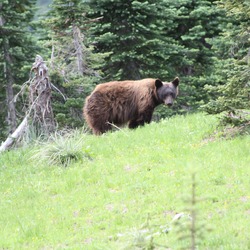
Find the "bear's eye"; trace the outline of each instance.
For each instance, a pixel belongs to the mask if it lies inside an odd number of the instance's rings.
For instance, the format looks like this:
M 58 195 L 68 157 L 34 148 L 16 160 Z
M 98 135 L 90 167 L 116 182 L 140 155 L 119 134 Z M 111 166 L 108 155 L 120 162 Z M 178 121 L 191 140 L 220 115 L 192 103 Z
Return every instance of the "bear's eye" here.
M 166 98 L 168 96 L 169 96 L 173 97 L 174 99 L 175 95 L 174 93 L 169 91 L 170 92 L 165 93 Z

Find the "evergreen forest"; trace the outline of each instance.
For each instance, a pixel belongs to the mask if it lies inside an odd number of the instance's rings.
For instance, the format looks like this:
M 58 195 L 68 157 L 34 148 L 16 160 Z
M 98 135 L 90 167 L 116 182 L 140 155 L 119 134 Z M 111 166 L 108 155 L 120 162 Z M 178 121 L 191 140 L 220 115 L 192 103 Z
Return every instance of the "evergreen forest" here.
M 249 126 L 250 112 L 250 0 L 126 0 L 59 0 L 47 1 L 23 0 L 17 1 L 3 0 L 0 5 L 0 141 L 5 140 L 8 135 L 14 132 L 29 110 L 29 84 L 34 76 L 32 69 L 37 54 L 44 59 L 52 87 L 51 102 L 56 129 L 65 129 L 80 128 L 84 126 L 82 111 L 84 101 L 97 84 L 113 80 L 139 79 L 151 77 L 169 81 L 178 75 L 180 79 L 180 90 L 178 99 L 173 109 L 157 108 L 154 115 L 155 120 L 175 115 L 202 110 L 210 114 L 220 114 L 221 123 L 243 126 Z

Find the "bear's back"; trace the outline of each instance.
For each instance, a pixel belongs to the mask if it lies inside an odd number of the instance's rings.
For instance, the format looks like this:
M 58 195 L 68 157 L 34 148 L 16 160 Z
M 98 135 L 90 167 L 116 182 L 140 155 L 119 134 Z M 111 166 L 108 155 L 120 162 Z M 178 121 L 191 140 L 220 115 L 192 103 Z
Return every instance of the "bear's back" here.
M 143 90 L 143 88 L 154 88 L 155 79 L 149 78 L 145 79 L 139 80 L 133 80 L 117 81 L 113 81 L 100 84 L 99 84 L 95 87 L 94 92 L 96 91 L 105 92 L 112 91 L 118 89 L 120 89 L 124 91 L 125 89 L 129 90 L 130 89 L 134 91 L 136 91 L 139 87 L 139 89 Z

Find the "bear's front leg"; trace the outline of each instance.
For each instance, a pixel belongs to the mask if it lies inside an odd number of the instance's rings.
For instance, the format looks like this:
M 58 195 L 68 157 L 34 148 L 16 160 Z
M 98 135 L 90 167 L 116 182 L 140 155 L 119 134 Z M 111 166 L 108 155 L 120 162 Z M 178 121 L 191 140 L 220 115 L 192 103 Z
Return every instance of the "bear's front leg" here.
M 152 111 L 148 111 L 146 112 L 145 112 L 141 115 L 136 118 L 138 119 L 134 119 L 129 121 L 129 125 L 128 125 L 130 129 L 133 129 L 138 127 L 139 126 L 144 126 L 145 123 L 150 123 L 151 121 L 153 112 Z
M 129 125 L 127 126 L 131 129 L 134 129 L 138 127 L 140 125 L 137 120 L 131 120 L 130 122 L 129 120 Z

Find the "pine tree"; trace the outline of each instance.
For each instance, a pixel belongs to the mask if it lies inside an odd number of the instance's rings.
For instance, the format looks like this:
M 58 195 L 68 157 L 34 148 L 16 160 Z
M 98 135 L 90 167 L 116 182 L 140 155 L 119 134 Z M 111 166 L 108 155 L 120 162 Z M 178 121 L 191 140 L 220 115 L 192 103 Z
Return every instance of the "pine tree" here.
M 152 0 L 145 1 L 141 0 L 126 1 L 120 0 L 108 1 L 110 0 L 90 0 L 93 11 L 92 16 L 101 19 L 96 25 L 93 30 L 97 52 L 110 53 L 106 59 L 103 71 L 106 79 L 112 80 L 115 79 L 138 79 L 151 76 L 157 77 L 166 60 L 164 45 L 164 39 L 161 34 L 162 28 L 162 24 L 165 8 L 162 0 L 156 2 Z
M 215 114 L 222 113 L 222 123 L 231 123 L 235 125 L 246 123 L 250 120 L 250 111 L 249 113 L 250 105 L 250 34 L 249 30 L 250 24 L 250 7 L 248 1 L 244 0 L 234 0 L 236 1 L 222 0 L 219 6 L 226 10 L 228 14 L 228 18 L 230 21 L 224 28 L 223 35 L 214 41 L 214 48 L 219 56 L 213 73 L 219 76 L 218 77 L 217 86 L 208 86 L 208 89 L 211 93 L 212 100 L 205 106 L 205 110 L 209 113 Z
M 65 73 L 77 74 L 81 76 L 88 74 L 90 69 L 87 64 L 87 59 L 89 59 L 88 51 L 83 41 L 86 43 L 86 34 L 88 20 L 85 15 L 88 10 L 86 4 L 79 0 L 69 0 L 65 1 L 61 0 L 54 0 L 51 6 L 51 10 L 49 13 L 49 18 L 47 23 L 52 31 L 50 35 L 53 40 L 52 64 L 53 66 L 53 59 L 55 59 L 56 63 L 65 63 L 65 59 L 67 60 L 66 63 L 67 67 L 64 67 Z
M 88 38 L 89 34 L 88 30 L 93 21 L 86 17 L 86 13 L 89 12 L 89 8 L 87 4 L 80 0 L 54 0 L 47 17 L 44 22 L 48 30 L 49 36 L 47 43 L 51 48 L 51 60 L 50 58 L 51 79 L 52 83 L 66 96 L 66 100 L 64 101 L 60 93 L 54 93 L 54 102 L 53 102 L 56 119 L 60 126 L 75 127 L 82 126 L 83 122 L 82 115 L 82 109 L 84 98 L 90 91 L 91 87 L 98 79 L 99 73 L 93 69 L 101 58 L 92 53 L 92 46 L 89 42 Z
M 221 25 L 224 21 L 225 17 L 224 11 L 216 6 L 214 0 L 202 0 L 198 1 L 188 0 L 181 0 L 177 1 L 165 0 L 168 9 L 171 9 L 175 16 L 172 25 L 165 25 L 165 33 L 167 37 L 171 37 L 175 42 L 172 51 L 169 51 L 169 65 L 173 73 L 180 76 L 181 80 L 181 89 L 180 96 L 178 99 L 179 106 L 185 109 L 197 109 L 202 104 L 208 101 L 208 97 L 204 87 L 207 84 L 213 83 L 215 77 L 211 75 L 214 64 L 216 53 L 211 49 L 212 45 L 211 40 L 217 37 L 223 29 Z
M 0 57 L 0 80 L 1 84 L 0 86 L 1 94 L 3 89 L 5 89 L 6 94 L 5 96 L 1 95 L 0 103 L 4 107 L 0 109 L 1 115 L 0 123 L 2 128 L 0 133 L 10 133 L 14 131 L 17 125 L 18 116 L 14 99 L 16 91 L 14 87 L 22 84 L 28 77 L 28 69 L 29 69 L 35 54 L 35 48 L 34 43 L 31 38 L 32 28 L 29 24 L 32 20 L 34 13 L 35 0 L 29 0 L 13 1 L 5 0 L 0 3 L 0 46 L 1 50 Z M 22 106 L 21 104 L 16 106 Z

